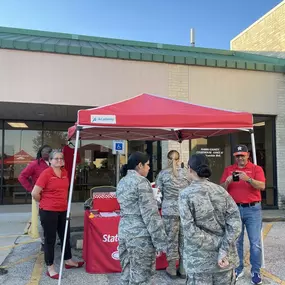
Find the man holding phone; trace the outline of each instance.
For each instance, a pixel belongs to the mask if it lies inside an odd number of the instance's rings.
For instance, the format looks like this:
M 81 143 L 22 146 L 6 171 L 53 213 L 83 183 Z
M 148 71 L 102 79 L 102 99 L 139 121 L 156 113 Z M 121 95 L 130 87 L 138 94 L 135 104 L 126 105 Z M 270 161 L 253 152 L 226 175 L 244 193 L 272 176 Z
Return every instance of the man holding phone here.
M 243 145 L 237 145 L 234 149 L 234 154 L 236 163 L 226 168 L 225 169 L 221 179 L 221 185 L 225 188 L 235 201 L 239 208 L 240 214 L 242 221 L 242 232 L 238 240 L 237 245 L 238 253 L 240 262 L 239 266 L 236 270 L 236 278 L 238 279 L 244 275 L 243 267 L 244 251 L 243 247 L 244 239 L 244 227 L 246 227 L 250 244 L 250 257 L 252 280 L 252 284 L 262 284 L 262 280 L 260 275 L 260 271 L 262 260 L 261 237 L 262 220 L 261 209 L 261 195 L 260 191 L 265 191 L 265 181 L 266 181 L 263 169 L 259 166 L 255 165 L 249 161 L 249 154 L 247 146 Z

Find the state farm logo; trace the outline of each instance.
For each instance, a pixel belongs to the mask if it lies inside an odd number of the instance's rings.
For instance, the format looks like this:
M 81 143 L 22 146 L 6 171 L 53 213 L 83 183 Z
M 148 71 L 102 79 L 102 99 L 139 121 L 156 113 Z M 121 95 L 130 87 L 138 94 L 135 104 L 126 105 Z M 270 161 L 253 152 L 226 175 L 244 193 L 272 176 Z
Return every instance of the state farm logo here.
M 158 258 L 162 256 L 162 253 L 160 252 L 156 252 L 156 257 Z
M 118 236 L 118 234 L 117 234 L 114 236 L 113 236 L 109 234 L 104 234 L 103 237 L 103 242 L 106 243 L 112 243 L 117 242 L 119 241 Z
M 117 246 L 117 251 L 113 252 L 112 255 L 111 255 L 114 260 L 120 260 L 119 257 L 119 253 L 118 248 Z

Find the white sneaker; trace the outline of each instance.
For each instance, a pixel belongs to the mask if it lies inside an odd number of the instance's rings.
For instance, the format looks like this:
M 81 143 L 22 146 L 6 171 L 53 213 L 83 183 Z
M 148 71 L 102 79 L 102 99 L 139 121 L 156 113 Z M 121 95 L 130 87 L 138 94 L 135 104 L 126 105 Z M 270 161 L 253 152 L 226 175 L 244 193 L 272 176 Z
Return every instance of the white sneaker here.
M 244 275 L 244 270 L 242 270 L 238 275 L 237 271 L 235 271 L 236 275 L 236 282 L 240 277 L 241 279 Z

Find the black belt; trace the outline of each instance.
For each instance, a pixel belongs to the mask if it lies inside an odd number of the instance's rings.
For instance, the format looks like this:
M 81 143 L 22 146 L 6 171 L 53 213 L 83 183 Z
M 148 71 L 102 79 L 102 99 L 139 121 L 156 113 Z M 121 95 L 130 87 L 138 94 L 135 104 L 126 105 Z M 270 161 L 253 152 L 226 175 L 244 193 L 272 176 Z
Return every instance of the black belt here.
M 254 206 L 259 203 L 261 202 L 259 201 L 255 202 L 247 203 L 237 203 L 236 202 L 237 206 L 244 207 L 249 207 Z

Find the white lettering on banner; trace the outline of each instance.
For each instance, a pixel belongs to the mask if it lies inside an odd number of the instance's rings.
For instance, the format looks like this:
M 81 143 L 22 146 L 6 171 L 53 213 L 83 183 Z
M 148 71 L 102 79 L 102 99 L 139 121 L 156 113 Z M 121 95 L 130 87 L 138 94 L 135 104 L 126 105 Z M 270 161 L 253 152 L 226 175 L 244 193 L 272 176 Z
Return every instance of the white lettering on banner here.
M 114 115 L 91 115 L 91 123 L 100 124 L 116 124 L 116 116 Z
M 103 237 L 103 242 L 108 243 L 112 243 L 117 242 L 119 241 L 118 236 L 118 234 L 117 234 L 114 236 L 108 234 L 104 234 Z

